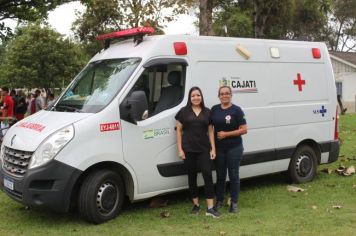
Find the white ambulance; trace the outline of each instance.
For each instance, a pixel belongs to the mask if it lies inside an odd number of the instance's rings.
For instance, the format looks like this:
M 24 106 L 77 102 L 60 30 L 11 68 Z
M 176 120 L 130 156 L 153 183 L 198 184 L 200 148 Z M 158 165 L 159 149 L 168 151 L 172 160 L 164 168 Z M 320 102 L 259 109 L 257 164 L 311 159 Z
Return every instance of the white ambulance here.
M 188 102 L 187 92 L 193 85 L 202 88 L 206 106 L 210 107 L 218 103 L 218 88 L 222 85 L 231 85 L 233 92 L 233 102 L 242 107 L 246 114 L 249 131 L 244 137 L 245 150 L 241 166 L 241 178 L 245 178 L 279 172 L 287 171 L 294 182 L 300 183 L 312 180 L 316 174 L 317 165 L 337 160 L 339 151 L 336 91 L 332 68 L 327 49 L 324 43 L 178 35 L 143 36 L 152 32 L 152 28 L 136 28 L 101 36 L 99 40 L 105 40 L 105 48 L 92 59 L 62 94 L 53 106 L 18 122 L 8 130 L 1 147 L 1 189 L 10 197 L 28 206 L 38 206 L 60 211 L 66 211 L 75 204 L 83 218 L 90 222 L 100 223 L 113 218 L 118 214 L 126 195 L 132 202 L 187 188 L 187 178 L 183 164 L 177 155 L 175 122 L 174 115 Z M 115 38 L 134 37 L 114 43 Z

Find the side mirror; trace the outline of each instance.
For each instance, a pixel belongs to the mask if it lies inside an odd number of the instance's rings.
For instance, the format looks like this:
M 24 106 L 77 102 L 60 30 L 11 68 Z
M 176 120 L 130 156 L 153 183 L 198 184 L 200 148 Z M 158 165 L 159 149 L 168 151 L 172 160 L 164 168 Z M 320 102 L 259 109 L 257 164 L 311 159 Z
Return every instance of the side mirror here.
M 144 91 L 133 91 L 123 102 L 120 106 L 120 111 L 122 118 L 123 119 L 127 119 L 127 120 L 136 124 L 137 122 L 142 120 L 147 112 L 148 108 L 148 105 L 146 96 Z

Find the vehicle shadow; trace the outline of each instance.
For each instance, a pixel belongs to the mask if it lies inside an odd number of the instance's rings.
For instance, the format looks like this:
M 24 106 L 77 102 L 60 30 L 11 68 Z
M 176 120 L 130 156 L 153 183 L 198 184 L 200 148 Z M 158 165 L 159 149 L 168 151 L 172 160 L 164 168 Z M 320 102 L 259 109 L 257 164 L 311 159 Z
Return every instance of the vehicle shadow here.
M 133 210 L 143 210 L 153 208 L 160 208 L 159 204 L 162 204 L 162 209 L 166 206 L 173 206 L 177 204 L 190 203 L 191 201 L 189 197 L 189 190 L 182 190 L 180 191 L 166 194 L 155 197 L 149 199 L 134 203 L 130 203 L 126 198 L 126 200 L 123 207 L 122 212 L 129 212 Z M 286 174 L 284 173 L 278 173 L 276 174 L 268 175 L 250 178 L 241 180 L 241 192 L 247 191 L 262 187 L 286 185 L 288 184 Z M 199 191 L 199 198 L 205 199 L 204 194 L 204 188 L 200 186 Z M 227 193 L 229 190 L 229 185 L 227 182 L 226 187 Z M 152 208 L 152 201 L 155 206 Z
M 34 224 L 45 225 L 54 225 L 54 226 L 71 224 L 72 225 L 90 225 L 90 224 L 81 219 L 75 208 L 74 208 L 68 213 L 60 213 L 38 208 L 30 208 L 23 206 L 19 206 L 17 210 L 20 211 L 20 215 L 21 219 L 16 219 L 20 221 L 31 222 Z M 132 203 L 126 198 L 120 215 L 131 214 L 137 212 L 143 213 L 141 212 L 149 211 L 155 208 L 160 208 L 163 210 L 167 207 L 182 204 L 190 204 L 189 192 L 188 189 L 163 195 L 138 202 Z M 256 188 L 280 185 L 287 185 L 285 174 L 284 173 L 270 175 L 241 180 L 241 195 L 245 191 L 252 190 Z M 199 189 L 201 199 L 205 199 L 204 194 L 204 188 Z M 152 202 L 156 202 L 154 207 Z M 229 191 L 228 187 L 227 183 L 227 191 Z

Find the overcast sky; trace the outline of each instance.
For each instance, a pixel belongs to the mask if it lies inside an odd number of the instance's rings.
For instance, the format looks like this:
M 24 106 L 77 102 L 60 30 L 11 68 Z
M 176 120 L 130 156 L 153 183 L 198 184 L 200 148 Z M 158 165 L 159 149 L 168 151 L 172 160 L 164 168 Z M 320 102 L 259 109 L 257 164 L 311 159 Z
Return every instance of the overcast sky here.
M 49 12 L 48 17 L 48 21 L 50 25 L 60 33 L 69 36 L 73 36 L 73 32 L 71 30 L 72 24 L 76 18 L 75 13 L 76 11 L 83 12 L 86 8 L 78 2 L 72 2 L 62 5 L 58 7 L 53 11 Z M 177 21 L 172 22 L 168 23 L 166 28 L 164 30 L 166 34 L 189 34 L 198 35 L 197 30 L 193 24 L 195 20 L 193 16 L 185 15 L 180 15 L 177 19 Z M 12 20 L 6 20 L 6 25 L 15 29 L 16 25 L 16 21 Z
M 52 27 L 62 34 L 68 35 L 72 35 L 71 28 L 72 24 L 75 19 L 75 10 L 82 12 L 84 11 L 85 7 L 78 2 L 71 2 L 57 7 L 54 11 L 50 12 L 48 20 Z M 186 15 L 180 15 L 176 22 L 170 22 L 164 30 L 166 34 L 197 34 L 195 26 L 193 25 L 194 19 L 193 17 Z

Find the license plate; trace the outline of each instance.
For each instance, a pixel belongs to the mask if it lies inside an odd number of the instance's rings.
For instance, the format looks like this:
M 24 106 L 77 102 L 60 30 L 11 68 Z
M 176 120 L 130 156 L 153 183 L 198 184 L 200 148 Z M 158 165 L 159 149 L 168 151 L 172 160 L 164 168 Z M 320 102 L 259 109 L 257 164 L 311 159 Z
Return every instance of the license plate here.
M 4 186 L 9 189 L 12 190 L 14 190 L 14 184 L 13 180 L 6 178 L 4 178 Z

